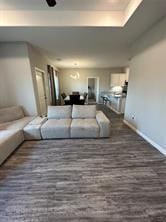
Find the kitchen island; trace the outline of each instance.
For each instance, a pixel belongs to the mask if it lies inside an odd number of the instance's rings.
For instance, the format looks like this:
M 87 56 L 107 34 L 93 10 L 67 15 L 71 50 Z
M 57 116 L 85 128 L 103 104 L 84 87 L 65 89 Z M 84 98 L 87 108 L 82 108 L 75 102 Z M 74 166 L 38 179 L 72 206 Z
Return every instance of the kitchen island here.
M 106 106 L 118 114 L 123 114 L 125 110 L 126 96 L 126 94 L 120 93 L 122 94 L 117 94 L 106 92 L 104 94 L 104 91 L 101 95 L 102 98 L 106 98 L 107 99 L 107 103 L 105 103 Z

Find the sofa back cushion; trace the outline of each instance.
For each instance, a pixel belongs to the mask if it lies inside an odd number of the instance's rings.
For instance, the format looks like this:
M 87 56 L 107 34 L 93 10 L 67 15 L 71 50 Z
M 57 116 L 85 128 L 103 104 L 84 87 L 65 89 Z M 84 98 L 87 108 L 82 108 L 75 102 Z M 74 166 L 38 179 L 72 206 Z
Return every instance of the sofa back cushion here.
M 48 119 L 67 119 L 71 118 L 72 111 L 72 107 L 70 106 L 48 106 L 48 111 L 47 115 Z
M 73 105 L 72 116 L 72 118 L 76 119 L 91 118 L 96 118 L 96 105 Z
M 9 107 L 0 109 L 0 123 L 3 123 L 12 121 L 20 119 L 24 117 L 24 114 L 22 108 L 19 106 L 11 106 L 13 107 Z

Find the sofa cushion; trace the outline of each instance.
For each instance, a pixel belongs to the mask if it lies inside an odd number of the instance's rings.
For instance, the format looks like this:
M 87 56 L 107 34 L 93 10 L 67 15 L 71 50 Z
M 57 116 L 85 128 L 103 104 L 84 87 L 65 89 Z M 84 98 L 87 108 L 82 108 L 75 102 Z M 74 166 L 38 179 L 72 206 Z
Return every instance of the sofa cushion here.
M 17 148 L 24 140 L 23 132 L 20 130 L 3 130 L 5 131 L 0 131 L 0 164 Z
M 72 108 L 71 106 L 48 106 L 48 119 L 67 119 L 71 118 Z
M 41 130 L 42 138 L 44 139 L 48 139 L 65 138 L 70 138 L 70 133 L 71 119 L 51 119 L 49 120 L 45 123 L 42 125 Z
M 9 107 L 0 109 L 0 123 L 2 123 L 12 121 L 17 120 L 24 117 L 24 114 L 22 108 L 19 106 L 11 106 L 13 107 Z
M 22 130 L 28 123 L 34 119 L 34 117 L 26 117 L 13 121 L 1 124 L 0 125 L 0 130 Z
M 99 137 L 99 127 L 97 123 L 96 119 L 73 119 L 71 125 L 71 138 L 94 138 Z
M 34 118 L 30 123 L 29 121 L 29 124 L 25 126 L 23 130 L 24 134 L 25 141 L 26 140 L 40 140 L 42 139 L 41 134 L 41 127 L 47 120 L 47 118 L 45 117 L 38 117 Z
M 77 117 L 77 119 L 86 118 L 96 118 L 96 105 L 73 105 L 72 116 L 72 118 L 76 119 Z

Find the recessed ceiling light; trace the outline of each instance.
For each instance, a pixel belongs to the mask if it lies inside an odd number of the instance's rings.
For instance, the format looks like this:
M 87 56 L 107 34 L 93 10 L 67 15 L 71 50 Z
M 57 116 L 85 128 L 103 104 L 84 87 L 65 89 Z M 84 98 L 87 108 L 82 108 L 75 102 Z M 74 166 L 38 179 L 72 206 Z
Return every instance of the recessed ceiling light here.
M 61 61 L 63 59 L 59 58 L 56 58 L 57 61 Z

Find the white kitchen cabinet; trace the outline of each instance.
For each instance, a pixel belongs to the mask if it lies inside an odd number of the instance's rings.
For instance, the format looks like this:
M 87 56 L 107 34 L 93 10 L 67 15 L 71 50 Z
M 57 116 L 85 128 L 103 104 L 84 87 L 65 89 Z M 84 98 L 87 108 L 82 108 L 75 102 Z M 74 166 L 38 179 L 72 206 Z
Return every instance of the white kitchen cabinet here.
M 110 85 L 111 87 L 116 86 L 118 86 L 120 81 L 119 76 L 119 74 L 111 74 L 110 77 Z
M 125 73 L 117 73 L 113 74 L 114 73 L 110 74 L 110 87 L 119 86 L 124 86 L 125 81 L 128 81 L 128 75 Z

